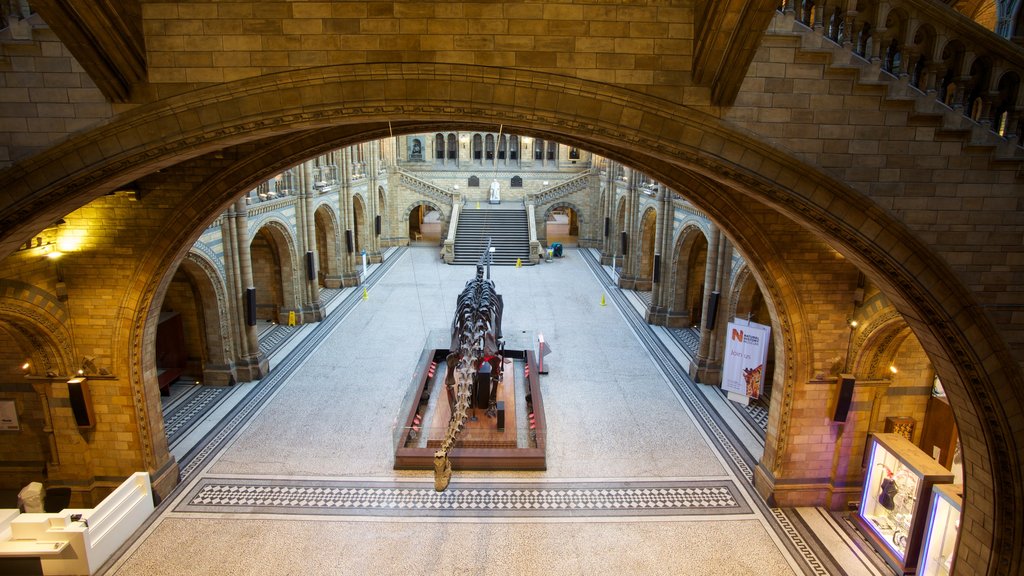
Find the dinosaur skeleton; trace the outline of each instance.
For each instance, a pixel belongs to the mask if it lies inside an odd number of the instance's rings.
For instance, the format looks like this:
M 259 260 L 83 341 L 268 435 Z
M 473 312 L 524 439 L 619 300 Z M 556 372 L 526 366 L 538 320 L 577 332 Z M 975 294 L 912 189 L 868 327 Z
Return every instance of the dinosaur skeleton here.
M 456 311 L 452 326 L 452 339 L 447 358 L 447 369 L 445 382 L 451 414 L 444 440 L 434 455 L 435 490 L 439 492 L 446 490 L 451 477 L 452 469 L 449 455 L 468 419 L 470 410 L 474 402 L 474 386 L 487 386 L 487 415 L 493 415 L 496 403 L 497 379 L 502 363 L 500 352 L 502 299 L 495 290 L 493 281 L 483 278 L 484 265 L 480 262 L 477 266 L 476 277 L 468 282 L 459 297 Z M 479 369 L 484 361 L 491 365 L 490 377 L 485 370 L 482 377 Z M 487 257 L 489 250 L 480 261 Z

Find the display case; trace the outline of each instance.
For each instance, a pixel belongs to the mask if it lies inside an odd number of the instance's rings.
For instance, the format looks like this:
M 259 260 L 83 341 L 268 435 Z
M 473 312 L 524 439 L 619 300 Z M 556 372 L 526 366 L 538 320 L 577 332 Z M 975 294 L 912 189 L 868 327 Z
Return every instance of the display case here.
M 924 533 L 930 495 L 934 485 L 952 483 L 952 474 L 908 440 L 896 434 L 880 433 L 871 436 L 867 469 L 865 473 L 864 490 L 856 519 L 862 530 L 879 551 L 898 572 L 911 575 L 916 571 Z
M 959 533 L 962 499 L 962 485 L 943 484 L 933 487 L 919 565 L 918 576 L 943 576 L 950 573 L 954 558 Z

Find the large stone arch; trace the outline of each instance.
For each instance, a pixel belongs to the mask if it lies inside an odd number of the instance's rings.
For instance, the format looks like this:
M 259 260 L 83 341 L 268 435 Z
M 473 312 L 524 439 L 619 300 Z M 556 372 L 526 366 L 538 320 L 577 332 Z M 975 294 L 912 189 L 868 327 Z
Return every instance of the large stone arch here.
M 569 208 L 575 213 L 577 220 L 577 227 L 579 231 L 584 230 L 585 217 L 583 213 L 576 204 L 566 201 L 556 201 L 549 205 L 545 210 L 542 217 L 539 221 L 541 223 L 546 223 L 554 210 L 561 208 Z M 544 236 L 541 240 L 544 245 L 550 244 L 547 237 L 546 225 L 545 227 Z M 576 236 L 579 237 L 581 233 Z
M 931 354 L 957 414 L 969 467 L 964 524 L 973 527 L 961 533 L 961 548 L 973 552 L 971 564 L 996 572 L 1017 571 L 1024 542 L 1024 482 L 1021 477 L 1024 448 L 1020 442 L 1022 373 L 1003 335 L 950 267 L 905 225 L 861 193 L 716 118 L 648 96 L 594 82 L 529 71 L 461 65 L 409 64 L 399 67 L 377 64 L 336 66 L 281 73 L 191 91 L 127 111 L 102 126 L 77 135 L 2 172 L 6 193 L 0 200 L 0 252 L 6 256 L 38 230 L 90 200 L 160 169 L 207 153 L 262 139 L 330 141 L 334 146 L 400 133 L 425 132 L 437 127 L 489 130 L 501 122 L 507 130 L 579 146 L 641 170 L 676 190 L 695 172 L 722 184 L 731 192 L 721 196 L 699 194 L 689 197 L 734 239 L 745 234 L 727 218 L 740 197 L 753 199 L 827 241 L 838 253 L 876 280 Z M 153 335 L 143 317 L 120 317 L 117 341 L 132 345 L 133 358 L 141 358 L 139 334 Z M 185 231 L 162 241 L 189 239 L 197 216 L 225 206 L 227 197 L 215 195 L 196 200 L 199 210 L 180 217 L 190 219 Z M 135 292 L 125 296 L 125 311 L 147 307 Z M 162 262 L 167 250 L 148 253 L 141 268 Z M 134 377 L 151 368 L 136 362 Z M 277 162 L 262 156 L 258 168 Z M 308 149 L 291 157 L 298 160 L 311 154 Z M 375 90 L 384 81 L 395 90 Z M 136 280 L 146 285 L 150 273 Z
M 72 375 L 79 367 L 82 360 L 76 357 L 67 309 L 55 295 L 23 282 L 12 280 L 0 280 L 0 321 L 13 327 L 24 348 L 31 351 L 29 358 L 30 364 L 29 373 L 42 377 L 49 373 L 64 376 Z

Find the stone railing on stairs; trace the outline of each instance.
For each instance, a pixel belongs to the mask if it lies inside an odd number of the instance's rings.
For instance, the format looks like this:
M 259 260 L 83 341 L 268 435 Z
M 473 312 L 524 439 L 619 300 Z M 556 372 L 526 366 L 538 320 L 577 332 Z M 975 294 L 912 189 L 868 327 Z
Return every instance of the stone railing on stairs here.
M 830 45 L 838 50 L 832 65 L 851 64 L 864 66 L 861 80 L 877 79 L 891 83 L 890 96 L 927 99 L 963 117 L 950 125 L 952 114 L 945 123 L 951 130 L 969 130 L 972 144 L 984 140 L 1000 149 L 996 156 L 1012 156 L 1024 141 L 1024 96 L 1021 89 L 1021 79 L 1024 74 L 1024 48 L 999 36 L 946 5 L 928 0 L 892 0 L 882 3 L 869 3 L 872 9 L 860 12 L 856 0 L 836 0 L 817 3 L 788 0 L 780 3 L 780 15 L 772 25 L 777 30 L 788 27 L 791 32 L 803 27 L 807 35 L 817 36 L 821 48 Z M 1005 142 L 1001 143 L 973 132 L 988 132 Z
M 400 177 L 400 184 L 416 192 L 434 199 L 446 205 L 453 205 L 453 197 L 452 193 L 434 184 L 420 178 L 406 171 L 399 168 L 398 173 Z
M 524 198 L 524 205 L 534 204 L 538 206 L 558 199 L 586 188 L 589 184 L 591 174 L 589 170 L 577 175 L 577 176 L 544 189 L 534 194 L 527 194 Z

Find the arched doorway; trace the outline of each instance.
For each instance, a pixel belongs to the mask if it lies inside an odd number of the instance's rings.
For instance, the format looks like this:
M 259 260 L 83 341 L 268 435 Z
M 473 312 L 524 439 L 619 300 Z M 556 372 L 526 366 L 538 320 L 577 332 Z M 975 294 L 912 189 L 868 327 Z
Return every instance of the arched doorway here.
M 425 202 L 413 206 L 408 213 L 409 239 L 411 244 L 435 246 L 439 245 L 446 232 L 443 226 L 443 214 L 437 206 Z
M 292 251 L 289 249 L 292 244 L 288 238 L 287 227 L 270 224 L 262 226 L 253 237 L 250 246 L 250 253 L 256 298 L 256 314 L 258 320 L 273 323 L 288 323 L 288 312 L 297 310 L 295 292 Z
M 545 236 L 547 245 L 557 242 L 567 246 L 577 246 L 579 237 L 579 218 L 577 210 L 570 206 L 565 204 L 553 206 L 549 209 L 545 224 Z
M 328 205 L 321 205 L 314 211 L 314 219 L 317 255 L 317 281 L 321 287 L 332 288 L 340 288 L 338 261 L 339 263 L 339 244 L 340 238 L 334 212 Z
M 365 221 L 365 205 L 360 195 L 354 195 L 352 201 L 353 227 L 354 251 L 357 258 L 361 255 L 362 251 L 369 245 L 368 238 L 363 237 L 367 232 Z
M 708 245 L 707 239 L 701 229 L 691 226 L 682 230 L 677 241 L 675 252 L 675 261 L 672 284 L 672 297 L 668 320 L 669 327 L 698 327 L 701 321 Z

